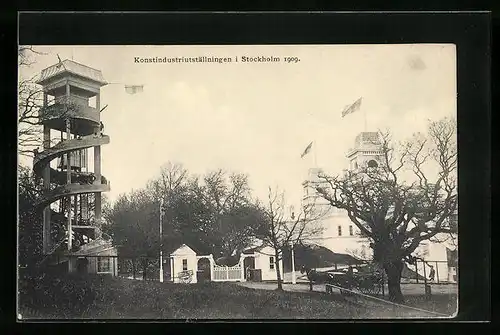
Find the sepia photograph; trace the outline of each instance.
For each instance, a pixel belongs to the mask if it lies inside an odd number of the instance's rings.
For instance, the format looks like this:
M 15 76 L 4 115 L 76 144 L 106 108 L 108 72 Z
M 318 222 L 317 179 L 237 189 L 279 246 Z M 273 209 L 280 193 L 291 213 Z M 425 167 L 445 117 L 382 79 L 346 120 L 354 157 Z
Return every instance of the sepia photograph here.
M 17 320 L 264 320 L 317 319 L 326 320 L 421 319 L 450 319 L 458 315 L 458 292 L 457 59 L 455 44 L 414 44 L 242 45 L 20 45 L 18 49 L 18 245 Z

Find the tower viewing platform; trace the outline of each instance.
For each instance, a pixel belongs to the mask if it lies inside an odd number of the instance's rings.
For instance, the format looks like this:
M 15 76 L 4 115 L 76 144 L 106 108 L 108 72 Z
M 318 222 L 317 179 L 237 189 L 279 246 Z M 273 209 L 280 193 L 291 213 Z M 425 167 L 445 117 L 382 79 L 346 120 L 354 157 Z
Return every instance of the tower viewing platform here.
M 67 256 L 80 254 L 82 249 L 93 250 L 99 255 L 99 249 L 112 250 L 110 238 L 104 239 L 101 230 L 102 200 L 102 192 L 110 191 L 110 183 L 101 173 L 101 146 L 110 143 L 110 137 L 103 133 L 104 127 L 100 117 L 100 89 L 107 84 L 100 71 L 70 60 L 64 60 L 43 70 L 37 83 L 43 87 L 43 106 L 39 112 L 39 120 L 43 128 L 43 149 L 34 151 L 33 170 L 35 175 L 43 180 L 43 197 L 38 205 L 43 209 L 43 250 L 46 255 L 56 253 Z M 65 237 L 61 240 L 56 240 L 52 227 L 57 222 L 53 220 L 58 220 L 57 224 L 65 227 Z M 68 256 L 69 271 L 75 268 L 74 259 Z M 93 157 L 92 168 L 89 168 L 89 150 Z M 51 164 L 56 159 L 58 164 Z

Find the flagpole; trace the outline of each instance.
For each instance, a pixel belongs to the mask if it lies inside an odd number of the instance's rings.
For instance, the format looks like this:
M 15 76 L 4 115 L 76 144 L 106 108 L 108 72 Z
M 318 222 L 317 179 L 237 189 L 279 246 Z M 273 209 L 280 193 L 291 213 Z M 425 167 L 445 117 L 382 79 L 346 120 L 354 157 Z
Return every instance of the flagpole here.
M 364 118 L 364 131 L 367 132 L 367 120 L 366 113 L 366 109 L 363 110 Z
M 367 132 L 367 119 L 366 110 L 364 107 L 363 111 L 364 119 L 364 132 Z
M 317 163 L 317 144 L 316 140 L 313 141 L 314 145 L 313 151 L 314 153 L 314 167 L 317 168 L 318 168 Z
M 160 278 L 159 279 L 162 284 L 164 279 L 163 272 L 163 254 L 162 249 L 163 245 L 162 236 L 163 214 L 163 198 L 162 196 L 160 203 L 160 215 L 159 226 L 160 244 L 159 261 L 160 265 L 159 274 Z

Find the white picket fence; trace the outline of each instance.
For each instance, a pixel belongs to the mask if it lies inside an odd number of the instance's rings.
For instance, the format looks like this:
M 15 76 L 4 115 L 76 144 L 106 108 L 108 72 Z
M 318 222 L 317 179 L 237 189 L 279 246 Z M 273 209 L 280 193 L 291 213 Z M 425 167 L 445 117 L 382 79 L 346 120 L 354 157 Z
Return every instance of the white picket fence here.
M 233 267 L 214 265 L 213 270 L 213 281 L 241 281 L 242 279 L 242 269 L 240 265 L 232 266 Z

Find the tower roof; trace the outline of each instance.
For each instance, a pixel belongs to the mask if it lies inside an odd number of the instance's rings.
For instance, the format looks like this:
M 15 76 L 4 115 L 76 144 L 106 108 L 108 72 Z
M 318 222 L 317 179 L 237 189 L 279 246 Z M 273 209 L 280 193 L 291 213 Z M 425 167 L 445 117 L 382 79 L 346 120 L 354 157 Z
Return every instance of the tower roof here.
M 350 148 L 346 155 L 349 159 L 354 155 L 359 152 L 376 151 L 380 151 L 382 146 L 382 141 L 379 132 L 360 132 L 356 137 L 354 143 L 354 148 Z
M 355 147 L 357 148 L 363 145 L 364 144 L 381 144 L 381 142 L 380 137 L 378 132 L 362 132 L 356 136 L 355 141 Z
M 107 84 L 103 76 L 101 71 L 76 62 L 71 60 L 66 59 L 60 63 L 55 64 L 43 70 L 42 70 L 40 78 L 37 82 L 37 84 L 43 85 L 52 78 L 66 74 L 70 74 L 78 76 L 95 82 L 103 86 Z

